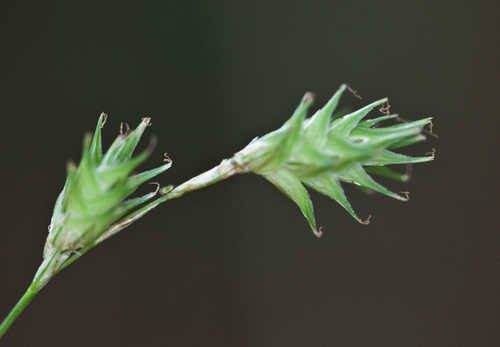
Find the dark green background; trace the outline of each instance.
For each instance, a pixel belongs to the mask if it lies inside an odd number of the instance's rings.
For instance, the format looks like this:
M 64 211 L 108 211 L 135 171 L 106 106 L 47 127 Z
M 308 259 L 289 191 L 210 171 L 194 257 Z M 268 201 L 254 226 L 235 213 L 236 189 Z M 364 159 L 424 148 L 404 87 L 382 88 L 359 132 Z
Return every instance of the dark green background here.
M 67 159 L 78 160 L 83 132 L 92 129 L 101 110 L 111 114 L 104 134 L 109 143 L 123 120 L 135 125 L 143 114 L 151 116 L 159 145 L 149 164 L 158 164 L 165 150 L 176 160 L 173 168 L 159 179 L 163 184 L 178 183 L 212 166 L 242 147 L 252 138 L 278 127 L 289 115 L 306 89 L 316 92 L 318 106 L 346 81 L 362 93 L 365 102 L 390 95 L 393 110 L 410 119 L 432 114 L 440 140 L 416 147 L 421 154 L 437 146 L 438 161 L 415 167 L 413 181 L 408 185 L 391 185 L 395 190 L 411 190 L 413 199 L 406 204 L 348 189 L 353 203 L 362 215 L 375 215 L 369 228 L 356 223 L 334 203 L 314 194 L 319 222 L 328 232 L 321 241 L 312 236 L 298 210 L 263 179 L 249 175 L 237 177 L 164 206 L 89 254 L 49 285 L 13 327 L 0 346 L 312 346 L 474 346 L 500 346 L 500 232 L 498 226 L 500 115 L 498 111 L 499 9 L 495 1 L 258 1 L 103 2 L 99 1 L 4 1 L 1 9 L 0 156 L 1 227 L 0 238 L 0 315 L 6 314 L 28 284 L 39 262 L 53 203 L 64 179 Z M 362 105 L 353 96 L 346 96 L 345 105 Z

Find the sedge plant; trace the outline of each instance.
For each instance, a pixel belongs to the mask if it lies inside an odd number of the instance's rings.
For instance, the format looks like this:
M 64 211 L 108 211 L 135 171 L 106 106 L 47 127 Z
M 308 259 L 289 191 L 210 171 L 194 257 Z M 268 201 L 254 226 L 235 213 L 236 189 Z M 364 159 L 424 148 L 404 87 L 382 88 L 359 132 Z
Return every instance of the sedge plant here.
M 241 150 L 215 167 L 177 186 L 156 187 L 153 192 L 137 197 L 131 197 L 140 186 L 169 169 L 173 162 L 166 156 L 164 165 L 139 173 L 132 172 L 151 155 L 153 144 L 134 157 L 136 148 L 145 130 L 150 124 L 150 118 L 144 118 L 132 132 L 126 126 L 106 151 L 102 150 L 102 129 L 106 121 L 106 114 L 100 114 L 94 134 L 84 137 L 82 157 L 79 164 L 68 163 L 66 181 L 56 201 L 40 266 L 27 290 L 0 325 L 0 338 L 46 284 L 60 272 L 93 248 L 165 202 L 180 197 L 189 192 L 209 186 L 236 174 L 251 173 L 262 176 L 295 203 L 305 218 L 313 234 L 320 238 L 322 231 L 316 222 L 313 205 L 306 187 L 325 195 L 335 201 L 358 222 L 368 224 L 369 219 L 362 220 L 351 205 L 342 187 L 342 183 L 350 183 L 366 190 L 374 191 L 401 201 L 407 201 L 407 195 L 394 193 L 376 181 L 372 176 L 379 176 L 403 182 L 408 180 L 408 175 L 392 170 L 389 165 L 413 164 L 431 161 L 435 155 L 413 157 L 399 153 L 394 150 L 425 140 L 424 128 L 432 123 L 430 118 L 383 126 L 383 122 L 398 119 L 397 115 L 385 114 L 378 117 L 367 119 L 369 112 L 387 106 L 387 99 L 381 99 L 351 113 L 336 112 L 340 98 L 348 87 L 343 84 L 325 105 L 307 119 L 307 114 L 313 100 L 312 94 L 306 93 L 291 117 L 278 129 L 253 140 Z

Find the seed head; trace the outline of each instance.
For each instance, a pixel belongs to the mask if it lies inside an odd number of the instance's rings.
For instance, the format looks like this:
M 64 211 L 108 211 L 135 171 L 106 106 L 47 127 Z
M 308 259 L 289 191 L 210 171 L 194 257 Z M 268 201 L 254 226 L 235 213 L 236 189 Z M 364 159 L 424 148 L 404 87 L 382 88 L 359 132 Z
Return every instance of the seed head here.
M 379 126 L 382 122 L 399 117 L 388 114 L 375 118 L 363 120 L 373 110 L 387 105 L 387 99 L 381 99 L 351 113 L 343 115 L 335 110 L 341 96 L 348 86 L 342 85 L 329 101 L 311 117 L 306 120 L 307 112 L 313 100 L 311 93 L 306 93 L 293 115 L 281 128 L 253 141 L 235 156 L 235 159 L 249 170 L 264 177 L 295 202 L 307 220 L 312 230 L 317 236 L 321 236 L 321 231 L 317 226 L 310 197 L 304 185 L 325 195 L 336 201 L 353 217 L 361 223 L 367 224 L 369 220 L 362 220 L 353 209 L 342 188 L 341 182 L 352 183 L 366 190 L 378 192 L 401 201 L 409 200 L 406 195 L 396 194 L 375 181 L 370 174 L 373 174 L 400 181 L 406 181 L 409 176 L 392 170 L 386 166 L 394 164 L 414 164 L 434 160 L 434 155 L 414 157 L 394 152 L 393 150 L 426 140 L 421 130 L 432 122 L 430 118 L 383 127 Z
M 105 154 L 102 150 L 101 130 L 106 120 L 106 115 L 101 113 L 93 136 L 87 135 L 84 140 L 82 157 L 79 166 L 70 163 L 67 167 L 67 178 L 63 189 L 56 202 L 44 251 L 44 259 L 55 253 L 66 254 L 76 252 L 92 244 L 99 242 L 103 235 L 112 225 L 117 223 L 128 214 L 155 198 L 158 189 L 151 193 L 140 197 L 129 198 L 143 183 L 165 171 L 172 165 L 170 160 L 161 166 L 138 174 L 131 173 L 150 156 L 153 147 L 152 143 L 146 150 L 134 157 L 133 154 L 145 129 L 150 125 L 150 118 L 144 118 L 135 130 L 130 131 L 130 127 L 122 124 L 121 131 Z

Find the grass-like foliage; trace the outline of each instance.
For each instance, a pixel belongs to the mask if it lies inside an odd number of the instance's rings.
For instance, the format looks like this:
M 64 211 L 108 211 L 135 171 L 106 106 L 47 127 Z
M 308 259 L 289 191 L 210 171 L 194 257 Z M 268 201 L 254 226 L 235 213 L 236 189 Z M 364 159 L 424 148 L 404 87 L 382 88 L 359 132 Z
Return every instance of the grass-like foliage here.
M 317 225 L 311 200 L 306 186 L 323 194 L 338 202 L 355 220 L 367 224 L 355 212 L 344 192 L 341 183 L 346 182 L 403 201 L 407 200 L 407 196 L 394 193 L 375 181 L 372 174 L 400 181 L 407 181 L 407 175 L 392 170 L 387 166 L 397 164 L 414 164 L 433 160 L 434 156 L 411 157 L 394 151 L 400 148 L 425 140 L 422 130 L 432 122 L 429 118 L 382 127 L 382 123 L 399 117 L 387 114 L 375 118 L 365 119 L 370 112 L 384 106 L 388 99 L 381 99 L 351 113 L 346 114 L 336 111 L 339 100 L 347 87 L 343 84 L 327 103 L 307 119 L 307 114 L 313 100 L 311 94 L 306 93 L 290 119 L 278 129 L 252 141 L 240 151 L 213 168 L 176 187 L 166 186 L 143 196 L 132 197 L 135 191 L 144 183 L 167 170 L 172 164 L 168 157 L 163 165 L 134 175 L 134 170 L 150 156 L 153 146 L 134 156 L 136 148 L 145 130 L 150 124 L 149 118 L 144 118 L 134 131 L 125 126 L 106 152 L 101 149 L 102 129 L 106 120 L 106 115 L 100 115 L 94 135 L 85 136 L 81 161 L 78 165 L 68 163 L 66 183 L 56 201 L 41 264 L 26 292 L 0 325 L 0 338 L 38 293 L 52 278 L 95 246 L 140 218 L 164 202 L 180 197 L 188 192 L 208 186 L 236 174 L 253 173 L 263 176 L 296 204 L 306 219 L 313 233 L 319 237 L 323 231 Z

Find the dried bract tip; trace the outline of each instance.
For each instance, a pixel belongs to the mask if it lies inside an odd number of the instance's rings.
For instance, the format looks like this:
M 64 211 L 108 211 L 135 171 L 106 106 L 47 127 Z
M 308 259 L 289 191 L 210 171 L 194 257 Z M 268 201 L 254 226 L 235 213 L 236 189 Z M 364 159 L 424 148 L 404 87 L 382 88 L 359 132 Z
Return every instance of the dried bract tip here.
M 129 124 L 126 122 L 121 122 L 120 125 L 120 135 L 125 136 L 127 136 L 130 132 L 131 129 Z
M 369 225 L 371 222 L 372 216 L 370 213 L 366 219 L 362 220 L 361 221 L 360 223 L 364 225 Z
M 173 163 L 173 161 L 169 155 L 165 152 L 163 154 L 164 159 L 163 157 L 163 161 L 169 163 Z
M 321 238 L 324 234 L 324 228 L 320 226 L 317 230 L 313 230 L 314 235 L 318 238 Z
M 405 200 L 401 200 L 405 202 L 406 202 L 410 200 L 410 192 L 406 191 L 401 191 L 400 194 L 403 195 L 404 199 Z
M 349 85 L 348 84 L 344 84 L 341 86 L 345 86 L 346 89 L 355 97 L 361 100 L 362 98 L 362 97 L 358 92 L 358 91 L 353 88 Z
M 157 194 L 160 192 L 161 186 L 158 182 L 149 182 L 150 185 L 154 185 L 155 187 L 155 189 L 153 193 L 156 195 Z
M 314 99 L 314 94 L 311 92 L 306 92 L 304 96 L 303 97 L 303 103 L 309 105 L 313 103 Z
M 103 128 L 106 123 L 108 118 L 108 114 L 107 114 L 103 112 L 102 112 L 99 117 L 99 120 L 98 124 L 100 124 L 100 128 Z

